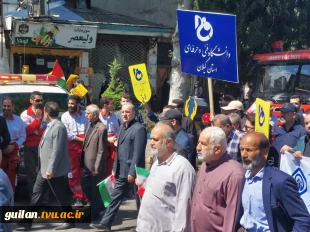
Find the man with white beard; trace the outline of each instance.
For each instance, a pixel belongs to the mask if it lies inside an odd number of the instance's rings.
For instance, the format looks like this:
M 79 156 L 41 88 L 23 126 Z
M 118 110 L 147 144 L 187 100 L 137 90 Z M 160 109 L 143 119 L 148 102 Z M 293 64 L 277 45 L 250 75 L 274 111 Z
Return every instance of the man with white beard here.
M 303 180 L 297 176 L 304 175 L 300 169 L 297 169 L 296 181 L 291 176 L 283 172 L 276 168 L 269 166 L 266 161 L 270 145 L 268 139 L 262 133 L 254 132 L 249 132 L 243 138 L 240 147 L 243 164 L 243 168 L 247 169 L 242 184 L 242 188 L 234 232 L 235 231 L 239 232 L 252 231 L 268 231 L 272 232 L 293 231 L 310 231 L 310 216 L 305 204 L 301 198 L 296 183 L 297 180 L 299 187 L 306 183 L 302 183 Z
M 191 211 L 191 226 L 192 232 L 223 232 L 229 232 L 233 231 L 241 184 L 244 171 L 240 163 L 232 159 L 226 150 L 227 146 L 226 136 L 223 130 L 218 127 L 208 127 L 201 132 L 197 147 L 198 158 L 203 162 L 197 174 L 195 190 L 194 189 Z
M 175 152 L 174 146 L 176 133 L 167 125 L 160 123 L 158 123 L 153 129 L 151 133 L 151 149 L 152 155 L 156 155 L 157 159 L 152 166 L 149 177 L 148 177 L 137 221 L 137 226 L 136 231 L 141 232 L 176 231 L 181 232 L 190 231 L 190 210 L 192 194 L 195 182 L 195 172 L 188 160 Z

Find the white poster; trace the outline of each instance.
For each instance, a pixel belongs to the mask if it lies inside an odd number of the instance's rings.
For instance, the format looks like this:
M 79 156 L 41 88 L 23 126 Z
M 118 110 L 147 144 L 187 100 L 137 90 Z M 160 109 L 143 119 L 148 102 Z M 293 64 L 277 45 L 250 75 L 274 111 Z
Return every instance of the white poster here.
M 285 153 L 285 154 L 281 156 L 280 170 L 292 176 L 295 180 L 298 186 L 298 189 L 302 199 L 303 199 L 306 205 L 309 212 L 310 214 L 310 158 L 306 157 L 302 157 L 302 159 L 296 158 L 295 158 L 293 154 L 286 152 Z

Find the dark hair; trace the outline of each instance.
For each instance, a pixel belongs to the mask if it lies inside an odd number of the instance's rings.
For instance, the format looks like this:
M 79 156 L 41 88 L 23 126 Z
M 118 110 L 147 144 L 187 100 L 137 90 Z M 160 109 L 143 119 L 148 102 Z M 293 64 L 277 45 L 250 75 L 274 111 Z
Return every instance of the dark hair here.
M 80 104 L 81 102 L 81 98 L 77 95 L 70 95 L 68 100 L 73 100 L 77 103 L 75 104 Z
M 253 126 L 255 126 L 255 115 L 253 114 L 246 114 L 245 117 L 251 124 Z
M 43 96 L 43 93 L 42 93 L 38 91 L 34 91 L 33 93 L 32 91 L 30 98 L 33 99 L 34 99 L 35 96 Z
M 184 108 L 184 102 L 180 99 L 174 99 L 172 102 L 172 103 L 177 104 L 177 108 Z
M 103 104 L 107 104 L 107 105 L 111 102 L 112 98 L 108 97 L 104 97 L 100 99 L 100 103 L 99 103 L 101 108 L 105 105 Z
M 2 105 L 5 100 L 10 100 L 13 106 L 14 106 L 15 102 L 14 104 L 14 99 L 10 97 L 7 96 L 3 98 L 2 103 Z
M 227 115 L 223 114 L 218 114 L 217 116 L 216 114 L 212 120 L 212 124 L 213 124 L 217 121 L 219 120 L 219 122 L 220 122 L 222 126 L 226 126 L 227 124 L 231 126 L 232 126 L 231 120 L 230 119 Z
M 262 150 L 268 148 L 269 150 L 270 146 L 270 143 L 268 139 L 264 134 L 261 138 L 259 146 L 259 149 Z
M 175 107 L 170 105 L 167 105 L 162 108 L 164 109 L 171 109 L 169 110 L 174 109 L 175 109 Z
M 55 102 L 47 102 L 45 105 L 44 109 L 47 114 L 52 118 L 57 118 L 59 114 L 59 107 L 57 103 Z
M 294 95 L 290 97 L 290 101 L 292 99 L 299 99 L 300 104 L 301 102 L 301 97 L 298 95 Z
M 123 93 L 121 96 L 121 97 L 120 101 L 123 97 L 124 98 L 128 100 L 131 100 L 131 95 L 127 93 Z

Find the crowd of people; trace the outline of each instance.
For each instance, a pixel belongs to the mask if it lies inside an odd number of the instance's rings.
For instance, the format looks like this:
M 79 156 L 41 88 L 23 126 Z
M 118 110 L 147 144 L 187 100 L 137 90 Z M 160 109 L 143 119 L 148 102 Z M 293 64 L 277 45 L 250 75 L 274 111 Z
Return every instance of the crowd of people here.
M 148 119 L 156 123 L 150 135 L 151 156 L 149 160 L 151 167 L 142 199 L 134 193 L 138 213 L 137 226 L 134 230 L 139 232 L 184 231 L 200 232 L 205 231 L 276 231 L 310 231 L 310 217 L 307 207 L 301 198 L 295 180 L 289 175 L 279 170 L 281 156 L 287 151 L 293 153 L 295 157 L 310 156 L 308 141 L 310 130 L 310 114 L 304 114 L 301 109 L 301 100 L 299 96 L 292 96 L 290 100 L 280 108 L 282 125 L 278 127 L 278 119 L 270 115 L 270 134 L 269 139 L 261 133 L 255 132 L 255 116 L 246 113 L 244 102 L 228 98 L 222 98 L 221 107 L 222 112 L 209 119 L 210 124 L 198 134 L 194 122 L 183 114 L 184 101 L 177 99 L 163 108 L 163 112 L 157 115 L 150 108 L 147 103 L 143 103 Z M 100 231 L 110 231 L 118 210 L 129 191 L 137 192 L 136 167 L 145 167 L 147 138 L 146 123 L 140 111 L 135 108 L 128 93 L 122 95 L 120 101 L 122 107 L 120 111 L 114 112 L 113 100 L 107 97 L 100 99 L 99 107 L 93 104 L 86 106 L 85 112 L 81 110 L 81 98 L 76 95 L 69 95 L 68 110 L 58 120 L 59 108 L 56 102 L 49 102 L 43 105 L 44 97 L 42 93 L 36 91 L 31 94 L 30 100 L 31 106 L 18 117 L 12 113 L 14 109 L 14 100 L 8 97 L 2 100 L 3 120 L 0 116 L 0 126 L 2 158 L 0 176 L 1 204 L 13 205 L 16 175 L 19 160 L 18 149 L 24 145 L 28 192 L 30 199 L 29 210 L 43 203 L 49 204 L 49 188 L 65 212 L 72 211 L 72 207 L 91 206 L 91 227 Z M 109 206 L 104 209 L 97 184 L 112 174 L 116 179 Z M 76 227 L 73 219 L 67 219 L 56 230 L 62 230 Z M 25 219 L 18 223 L 18 229 L 31 229 L 32 219 Z M 72 193 L 71 196 L 63 189 L 66 181 Z M 274 102 L 268 101 L 272 111 Z M 197 158 L 202 164 L 197 168 Z M 245 87 L 244 92 L 248 94 L 250 90 Z M 99 216 L 104 211 L 103 217 Z

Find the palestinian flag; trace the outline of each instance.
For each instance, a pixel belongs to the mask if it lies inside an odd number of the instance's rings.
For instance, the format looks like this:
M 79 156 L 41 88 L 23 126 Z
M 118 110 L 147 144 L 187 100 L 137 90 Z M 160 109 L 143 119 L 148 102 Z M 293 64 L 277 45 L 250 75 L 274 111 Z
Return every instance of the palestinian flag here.
M 114 176 L 112 175 L 111 175 L 104 180 L 97 184 L 98 188 L 99 186 L 99 190 L 101 197 L 102 201 L 105 207 L 108 207 L 111 202 L 112 198 L 111 196 L 112 190 L 113 190 L 115 185 L 115 181 L 116 181 Z
M 58 82 L 57 84 L 62 88 L 65 90 L 67 90 L 66 82 L 65 77 L 63 71 L 58 62 L 58 60 L 56 60 L 54 64 L 53 70 L 52 71 L 52 75 L 56 76 L 58 78 Z
M 137 178 L 136 183 L 138 187 L 138 189 L 137 194 L 142 197 L 145 191 L 145 187 L 147 179 L 150 173 L 151 172 L 147 170 L 136 166 L 136 174 Z

